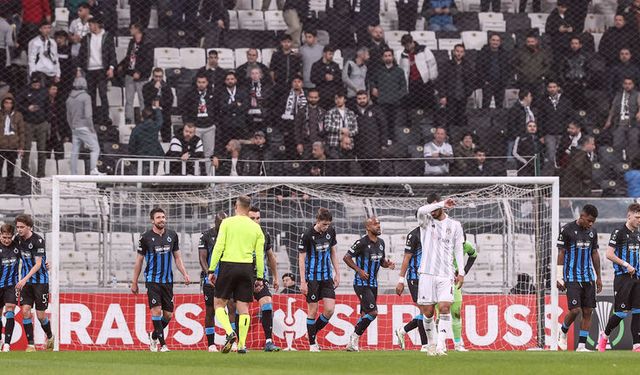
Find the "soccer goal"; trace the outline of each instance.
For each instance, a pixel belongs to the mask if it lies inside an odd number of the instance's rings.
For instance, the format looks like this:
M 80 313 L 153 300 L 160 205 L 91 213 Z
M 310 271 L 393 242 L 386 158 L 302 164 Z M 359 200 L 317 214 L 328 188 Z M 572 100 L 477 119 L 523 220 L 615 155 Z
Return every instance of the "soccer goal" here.
M 359 317 L 359 302 L 352 289 L 353 273 L 341 260 L 354 241 L 364 234 L 364 219 L 374 215 L 380 219 L 389 257 L 399 266 L 402 260 L 407 234 L 418 225 L 414 214 L 432 191 L 455 199 L 458 205 L 448 213 L 462 223 L 467 239 L 477 247 L 479 255 L 463 286 L 462 335 L 467 348 L 474 350 L 556 349 L 557 327 L 562 311 L 555 283 L 555 261 L 557 254 L 554 241 L 558 234 L 559 184 L 556 177 L 245 177 L 57 176 L 40 183 L 38 193 L 32 199 L 39 202 L 39 209 L 33 210 L 36 232 L 46 233 L 51 264 L 51 319 L 59 350 L 144 350 L 147 346 L 151 325 L 143 282 L 140 295 L 130 294 L 129 287 L 138 235 L 150 228 L 149 211 L 154 207 L 164 207 L 168 217 L 167 227 L 179 233 L 180 248 L 193 285 L 182 285 L 182 277 L 176 272 L 174 317 L 165 333 L 168 345 L 174 349 L 205 349 L 204 320 L 204 302 L 199 288 L 200 268 L 197 249 L 200 233 L 211 227 L 218 210 L 233 214 L 233 200 L 240 195 L 250 195 L 261 210 L 263 226 L 272 236 L 279 278 L 286 272 L 297 274 L 297 244 L 300 234 L 313 223 L 318 207 L 331 209 L 337 234 L 340 283 L 335 314 L 317 339 L 323 349 L 343 349 Z M 398 350 L 394 331 L 418 313 L 407 291 L 401 296 L 394 295 L 400 267 L 393 271 L 381 269 L 379 276 L 378 319 L 373 322 L 360 342 L 361 350 Z M 274 341 L 279 347 L 295 350 L 306 350 L 306 302 L 301 295 L 274 293 Z M 257 305 L 253 309 L 248 347 L 260 349 L 264 340 Z M 412 332 L 407 341 L 408 349 L 420 348 L 418 332 Z M 224 342 L 223 330 L 216 326 L 216 343 Z

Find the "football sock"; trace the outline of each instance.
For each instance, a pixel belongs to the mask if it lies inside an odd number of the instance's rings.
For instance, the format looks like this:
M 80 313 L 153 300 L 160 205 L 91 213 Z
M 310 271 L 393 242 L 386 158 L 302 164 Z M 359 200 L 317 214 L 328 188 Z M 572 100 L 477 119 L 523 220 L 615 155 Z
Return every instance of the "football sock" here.
M 439 318 L 439 322 L 437 346 L 440 348 L 446 348 L 446 339 L 450 336 L 452 329 L 451 318 L 451 314 L 440 314 Z
M 456 319 L 456 315 L 452 315 L 452 324 L 451 322 L 454 341 L 457 345 L 462 343 L 462 324 L 461 319 L 458 314 Z
M 329 320 L 329 318 L 326 318 L 322 313 L 319 318 L 316 320 L 315 325 L 315 330 L 316 336 L 318 332 L 319 332 L 328 324 Z
M 169 325 L 170 319 L 170 318 L 168 319 L 163 316 L 161 320 L 162 321 L 162 325 L 163 329 L 167 327 Z
M 433 319 L 434 318 L 428 318 L 424 316 L 423 317 L 423 324 L 428 343 L 431 344 L 435 344 L 435 325 Z
M 266 340 L 272 340 L 273 316 L 272 303 L 267 303 L 261 307 L 261 321 Z
M 163 329 L 162 324 L 162 317 L 160 316 L 152 316 L 152 320 L 154 328 L 154 331 L 152 337 L 153 338 L 158 340 L 161 346 L 165 346 L 166 344 L 164 337 Z
M 205 329 L 205 333 L 207 338 L 207 342 L 208 346 L 215 345 L 215 331 L 214 327 L 206 327 Z
M 27 339 L 28 345 L 34 345 L 33 330 L 33 328 L 32 319 L 26 318 L 28 319 L 23 319 L 23 326 L 25 333 L 25 335 Z
M 589 334 L 589 331 L 587 330 L 580 330 L 579 335 L 579 344 L 586 344 L 587 338 Z
M 614 314 L 610 316 L 604 332 L 606 336 L 610 336 L 611 333 L 627 315 L 627 313 L 625 312 L 615 312 Z
M 48 319 L 48 318 L 45 317 L 44 319 L 40 320 L 40 322 L 41 326 L 47 337 L 49 339 L 52 337 L 52 333 L 50 323 Z
M 224 307 L 220 307 L 215 310 L 215 317 L 221 325 L 222 327 L 225 331 L 227 335 L 229 335 L 235 331 L 232 329 L 226 309 Z
M 570 327 L 570 323 L 568 326 L 566 322 L 563 322 L 561 328 L 562 332 L 566 334 L 566 332 L 567 334 Z
M 366 315 L 360 318 L 355 328 L 355 333 L 359 336 L 361 336 L 368 327 L 372 321 L 376 319 L 376 316 L 373 316 L 369 314 L 366 314 Z
M 15 313 L 11 311 L 9 311 L 5 313 L 6 322 L 5 329 L 5 343 L 7 344 L 11 344 L 12 336 L 14 328 L 15 322 Z
M 246 345 L 246 340 L 249 328 L 250 322 L 250 315 L 248 314 L 241 314 L 239 317 L 239 338 L 238 347 L 243 349 Z
M 310 345 L 316 344 L 316 334 L 315 323 L 315 319 L 309 318 L 307 318 L 307 330 L 309 342 Z
M 640 309 L 633 309 L 632 312 L 631 330 L 633 335 L 633 344 L 635 345 L 640 344 Z

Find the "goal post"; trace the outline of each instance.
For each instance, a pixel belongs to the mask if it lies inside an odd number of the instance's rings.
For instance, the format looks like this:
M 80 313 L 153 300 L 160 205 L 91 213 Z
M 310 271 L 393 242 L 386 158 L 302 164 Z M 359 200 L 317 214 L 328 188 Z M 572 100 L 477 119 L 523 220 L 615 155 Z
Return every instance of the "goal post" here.
M 462 202 L 462 206 L 453 210 L 452 217 L 461 221 L 478 243 L 480 257 L 484 251 L 502 265 L 492 270 L 499 274 L 491 285 L 477 285 L 469 295 L 470 302 L 479 301 L 465 313 L 490 316 L 494 308 L 492 300 L 484 297 L 496 291 L 512 301 L 528 300 L 532 297 L 509 295 L 509 289 L 514 283 L 519 264 L 517 248 L 528 239 L 533 242 L 534 270 L 529 269 L 537 286 L 534 304 L 523 303 L 522 309 L 511 309 L 499 300 L 495 309 L 507 316 L 517 316 L 533 309 L 531 320 L 532 340 L 516 347 L 522 349 L 557 349 L 558 322 L 561 312 L 555 280 L 557 252 L 555 241 L 559 232 L 559 179 L 555 177 L 314 177 L 130 176 L 84 176 L 58 175 L 51 178 L 51 214 L 49 224 L 45 218 L 35 220 L 43 224 L 51 234 L 48 250 L 51 261 L 51 296 L 50 313 L 54 335 L 61 337 L 61 271 L 61 249 L 66 245 L 62 239 L 61 218 L 64 214 L 67 199 L 81 199 L 85 196 L 95 197 L 105 212 L 100 213 L 108 223 L 101 229 L 104 234 L 99 236 L 102 248 L 95 254 L 103 269 L 95 271 L 102 281 L 89 289 L 91 293 L 104 293 L 111 276 L 107 271 L 107 261 L 118 263 L 112 259 L 112 234 L 137 231 L 142 225 L 149 226 L 148 222 L 128 218 L 152 205 L 170 204 L 175 212 L 205 210 L 204 217 L 211 217 L 217 207 L 232 208 L 229 202 L 245 191 L 263 197 L 264 192 L 279 186 L 285 186 L 308 198 L 281 202 L 275 199 L 264 200 L 267 210 L 278 214 L 267 220 L 267 228 L 275 238 L 274 249 L 291 247 L 281 237 L 297 237 L 299 231 L 310 222 L 317 207 L 329 203 L 339 205 L 352 232 L 363 234 L 361 223 L 366 215 L 388 216 L 391 240 L 398 256 L 401 233 L 407 233 L 417 224 L 407 219 L 418 206 L 426 203 L 426 192 L 440 192 L 444 196 L 452 196 Z M 139 185 L 144 186 L 199 186 L 199 192 L 154 192 L 153 188 L 140 194 Z M 75 223 L 64 225 L 77 236 L 91 228 L 89 224 Z M 342 278 L 340 292 L 353 295 L 350 285 L 353 280 Z M 516 336 L 523 327 L 517 324 L 504 335 Z M 512 346 L 495 344 L 485 347 L 493 350 L 508 349 Z M 306 223 L 282 224 L 288 220 L 300 220 L 299 215 L 308 219 Z M 395 271 L 384 286 L 395 286 L 397 275 Z M 376 339 L 370 339 L 370 348 L 393 349 L 391 345 L 376 347 Z M 292 298 L 283 297 L 282 301 L 291 311 Z M 390 335 L 387 342 L 393 342 L 392 330 L 386 329 L 384 335 Z M 490 260 L 486 258 L 487 276 L 492 271 Z M 379 318 L 379 325 L 397 325 Z M 383 237 L 387 222 L 382 218 Z M 393 310 L 395 301 L 390 301 L 388 307 Z M 110 301 L 106 300 L 98 303 L 110 306 Z M 477 277 L 477 284 L 484 283 L 482 277 Z M 477 324 L 471 321 L 463 330 Z M 474 288 L 471 281 L 464 287 Z M 57 339 L 55 351 L 61 348 Z M 258 326 L 252 326 L 252 330 L 262 330 Z M 342 238 L 352 239 L 354 234 Z

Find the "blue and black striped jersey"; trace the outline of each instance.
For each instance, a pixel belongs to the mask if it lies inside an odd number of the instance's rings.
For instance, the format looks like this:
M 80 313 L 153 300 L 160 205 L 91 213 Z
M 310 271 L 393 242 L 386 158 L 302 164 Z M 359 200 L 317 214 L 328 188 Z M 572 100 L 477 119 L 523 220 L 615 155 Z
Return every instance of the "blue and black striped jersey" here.
M 404 250 L 405 254 L 411 254 L 411 256 L 407 270 L 406 279 L 409 280 L 419 280 L 419 272 L 418 272 L 421 260 L 422 255 L 422 251 L 420 235 L 420 227 L 415 227 L 407 236 L 406 242 Z
M 32 234 L 28 239 L 24 239 L 19 236 L 16 236 L 17 246 L 21 254 L 22 265 L 21 270 L 21 277 L 25 277 L 35 265 L 37 258 L 42 258 L 42 263 L 40 269 L 26 282 L 29 284 L 49 284 L 49 276 L 45 266 L 46 260 L 45 240 L 39 235 L 33 232 Z
M 179 250 L 179 239 L 177 233 L 171 230 L 165 229 L 163 235 L 156 234 L 153 230 L 149 230 L 145 233 L 141 234 L 138 247 L 138 254 L 145 256 L 146 266 L 144 273 L 145 277 L 145 282 L 152 283 L 173 284 L 173 278 L 172 264 L 173 260 L 173 253 Z
M 613 247 L 615 255 L 622 260 L 628 263 L 636 269 L 634 277 L 639 279 L 638 272 L 640 268 L 640 233 L 637 231 L 630 231 L 625 224 L 620 228 L 613 231 L 609 241 L 609 246 Z M 627 269 L 613 262 L 613 267 L 616 275 L 622 275 L 628 273 Z
M 337 244 L 335 230 L 332 226 L 324 233 L 318 233 L 313 226 L 303 233 L 299 242 L 298 251 L 306 254 L 305 259 L 305 270 L 306 272 L 304 276 L 306 281 L 327 281 L 332 280 L 331 252 L 331 248 Z
M 9 246 L 0 245 L 0 260 L 1 264 L 0 273 L 0 288 L 4 288 L 9 286 L 13 286 L 17 284 L 19 280 L 19 272 L 20 252 L 17 247 L 15 241 Z
M 354 260 L 358 267 L 368 274 L 368 279 L 363 279 L 356 271 L 354 279 L 354 286 L 362 286 L 377 287 L 378 285 L 377 276 L 382 262 L 385 258 L 385 243 L 383 239 L 379 238 L 374 243 L 368 236 L 364 236 L 353 244 L 349 250 L 348 253 Z
M 264 236 L 265 236 L 264 251 L 264 277 L 263 275 L 264 280 L 270 281 L 269 280 L 270 276 L 268 264 L 268 252 L 273 251 L 272 244 L 272 240 L 270 234 L 266 232 L 267 231 L 263 228 L 262 228 Z M 254 257 L 255 259 L 255 254 Z
M 214 245 L 215 247 L 216 240 L 218 233 L 218 227 L 214 227 L 216 228 L 211 228 L 203 232 L 200 237 L 199 241 L 198 250 L 207 252 L 207 265 L 211 264 L 211 258 Z M 206 275 L 203 281 L 204 285 L 209 283 L 208 277 Z M 219 268 L 218 267 L 214 272 L 217 277 Z
M 560 232 L 557 243 L 558 248 L 564 249 L 564 259 L 563 278 L 565 282 L 591 282 L 596 280 L 593 270 L 592 253 L 598 251 L 597 233 L 595 229 L 584 229 L 579 226 L 575 220 L 565 225 Z

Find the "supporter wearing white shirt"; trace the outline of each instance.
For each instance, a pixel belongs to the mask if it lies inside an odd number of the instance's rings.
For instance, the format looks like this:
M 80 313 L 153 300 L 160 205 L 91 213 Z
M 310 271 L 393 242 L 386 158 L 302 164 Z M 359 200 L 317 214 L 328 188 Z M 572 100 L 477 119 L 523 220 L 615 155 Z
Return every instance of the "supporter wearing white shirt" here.
M 76 58 L 79 54 L 80 48 L 80 43 L 83 37 L 90 33 L 89 20 L 91 17 L 90 11 L 90 7 L 87 3 L 82 3 L 78 8 L 78 18 L 74 19 L 71 23 L 69 27 L 69 32 L 70 40 L 72 43 L 71 48 L 72 56 Z
M 437 128 L 432 142 L 427 143 L 424 147 L 425 167 L 425 175 L 449 175 L 449 165 L 453 156 L 453 151 L 452 146 L 448 143 L 446 141 L 447 134 L 445 128 Z
M 60 65 L 58 59 L 57 45 L 54 39 L 50 37 L 50 35 L 52 28 L 51 23 L 47 21 L 43 21 L 39 28 L 39 35 L 29 42 L 28 49 L 29 75 L 35 72 L 42 73 L 56 82 L 60 81 Z

